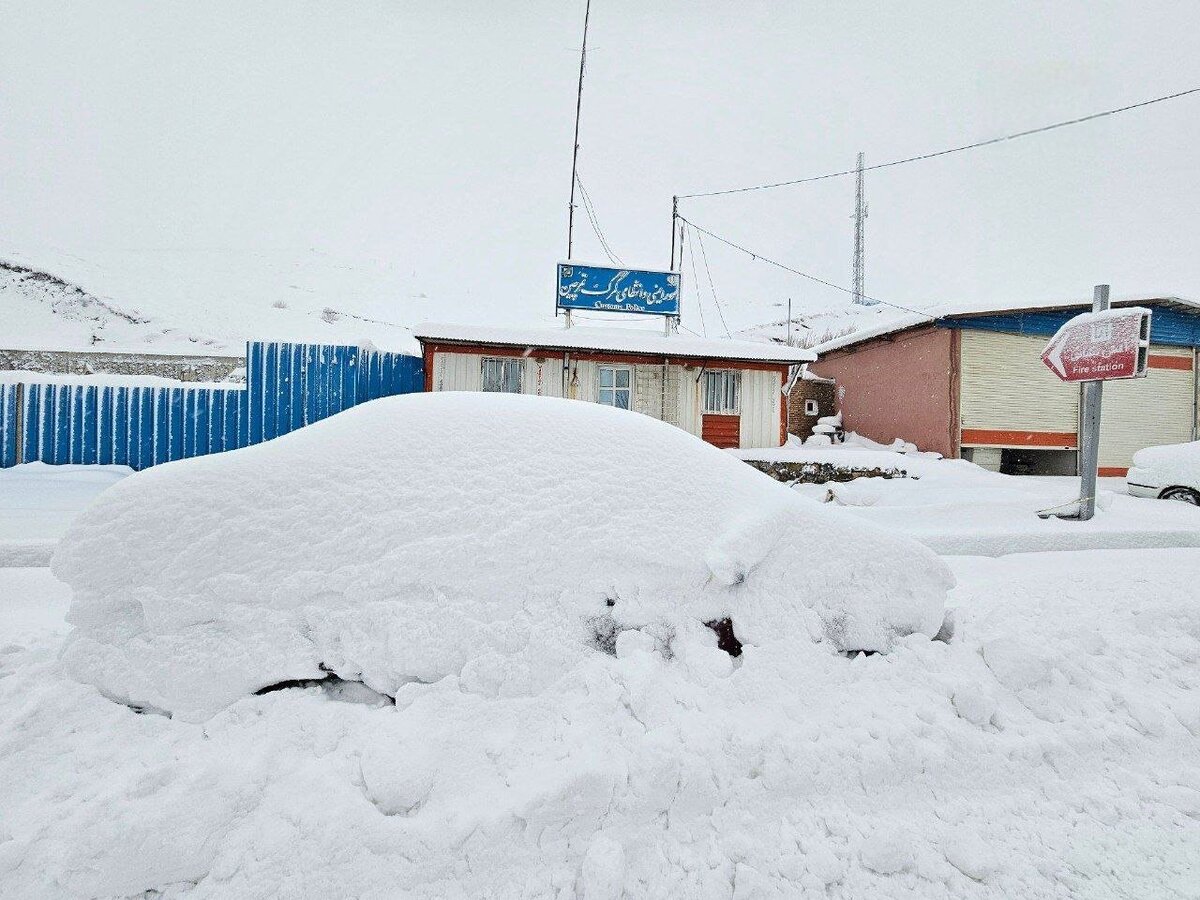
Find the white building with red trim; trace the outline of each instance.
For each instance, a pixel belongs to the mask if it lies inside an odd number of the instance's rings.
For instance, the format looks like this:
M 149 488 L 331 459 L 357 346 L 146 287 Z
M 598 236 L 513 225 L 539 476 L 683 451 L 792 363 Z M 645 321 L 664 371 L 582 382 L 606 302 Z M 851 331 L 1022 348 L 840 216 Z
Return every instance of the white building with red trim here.
M 719 447 L 776 447 L 785 442 L 787 414 L 785 391 L 793 365 L 816 360 L 812 351 L 766 342 L 698 338 L 633 329 L 576 327 L 568 329 L 525 329 L 425 324 L 414 330 L 422 346 L 426 391 L 501 391 L 599 402 L 646 414 L 677 426 Z

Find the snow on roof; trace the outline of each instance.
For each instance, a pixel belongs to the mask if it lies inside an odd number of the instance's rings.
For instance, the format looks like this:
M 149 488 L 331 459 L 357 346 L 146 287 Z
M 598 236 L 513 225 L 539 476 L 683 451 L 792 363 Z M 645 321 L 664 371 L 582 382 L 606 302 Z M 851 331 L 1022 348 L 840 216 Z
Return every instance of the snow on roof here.
M 924 310 L 903 311 L 871 327 L 838 336 L 815 346 L 813 350 L 820 354 L 850 346 L 878 337 L 935 321 L 1015 312 L 1050 311 L 1092 306 L 1091 298 L 1079 298 L 1058 302 L 1049 302 L 1039 299 L 1034 299 L 997 303 L 993 301 L 962 301 L 932 305 Z M 1177 305 L 1200 312 L 1200 301 L 1165 293 L 1122 295 L 1112 298 L 1111 303 L 1117 306 L 1148 304 Z
M 570 329 L 502 328 L 452 324 L 423 323 L 414 329 L 415 338 L 423 342 L 442 341 L 563 350 L 594 350 L 705 358 L 712 358 L 791 363 L 814 361 L 817 357 L 812 351 L 769 342 L 698 338 L 680 335 L 668 336 L 645 329 L 574 327 Z

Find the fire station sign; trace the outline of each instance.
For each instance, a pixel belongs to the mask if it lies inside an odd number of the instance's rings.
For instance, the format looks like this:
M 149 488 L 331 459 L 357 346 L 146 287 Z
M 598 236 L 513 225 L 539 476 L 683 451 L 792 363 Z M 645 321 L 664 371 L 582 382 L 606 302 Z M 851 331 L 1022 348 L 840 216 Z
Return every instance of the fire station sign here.
M 558 266 L 557 307 L 563 309 L 621 312 L 670 316 L 678 316 L 680 312 L 680 278 L 677 272 L 620 269 L 561 262 Z
M 1064 382 L 1080 382 L 1135 378 L 1146 375 L 1148 358 L 1151 311 L 1145 308 L 1128 307 L 1082 314 L 1071 319 L 1062 326 L 1047 345 L 1041 356 L 1042 361 Z

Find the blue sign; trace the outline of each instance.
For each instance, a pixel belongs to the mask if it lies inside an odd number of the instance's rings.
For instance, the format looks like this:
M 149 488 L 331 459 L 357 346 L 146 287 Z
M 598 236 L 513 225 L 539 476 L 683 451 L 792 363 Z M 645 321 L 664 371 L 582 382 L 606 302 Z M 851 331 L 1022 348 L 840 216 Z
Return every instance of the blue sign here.
M 596 266 L 560 263 L 558 267 L 557 308 L 678 316 L 680 309 L 680 277 L 678 273 L 670 272 L 618 269 Z

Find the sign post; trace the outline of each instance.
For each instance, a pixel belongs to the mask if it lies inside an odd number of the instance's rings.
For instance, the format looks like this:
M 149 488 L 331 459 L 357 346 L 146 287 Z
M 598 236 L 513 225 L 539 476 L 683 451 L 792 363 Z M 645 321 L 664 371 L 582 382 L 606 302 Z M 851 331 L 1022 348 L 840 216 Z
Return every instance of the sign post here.
M 1079 426 L 1079 470 L 1082 488 L 1076 510 L 1057 516 L 1088 521 L 1094 516 L 1097 487 L 1103 384 L 1105 380 L 1127 379 L 1145 376 L 1147 370 L 1151 313 L 1148 309 L 1134 307 L 1110 310 L 1109 285 L 1097 285 L 1094 289 L 1092 312 L 1076 316 L 1064 324 L 1047 345 L 1041 359 L 1062 381 L 1081 384 L 1081 412 Z
M 1094 517 L 1098 472 L 1101 411 L 1104 380 L 1091 380 L 1083 382 L 1081 390 L 1081 407 L 1079 461 L 1081 491 L 1078 518 L 1082 521 L 1087 521 Z M 1098 285 L 1094 287 L 1093 312 L 1103 312 L 1110 308 L 1109 285 Z

